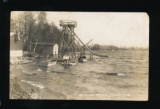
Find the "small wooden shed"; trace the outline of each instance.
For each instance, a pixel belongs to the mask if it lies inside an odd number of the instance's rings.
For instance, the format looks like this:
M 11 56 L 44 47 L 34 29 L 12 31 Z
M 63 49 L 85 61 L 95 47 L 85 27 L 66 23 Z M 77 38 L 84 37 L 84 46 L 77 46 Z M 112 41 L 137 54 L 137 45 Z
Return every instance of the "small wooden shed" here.
M 58 45 L 59 44 L 53 43 L 39 42 L 37 45 L 36 52 L 43 55 L 49 55 L 47 54 L 52 55 L 58 55 L 58 48 L 59 50 Z

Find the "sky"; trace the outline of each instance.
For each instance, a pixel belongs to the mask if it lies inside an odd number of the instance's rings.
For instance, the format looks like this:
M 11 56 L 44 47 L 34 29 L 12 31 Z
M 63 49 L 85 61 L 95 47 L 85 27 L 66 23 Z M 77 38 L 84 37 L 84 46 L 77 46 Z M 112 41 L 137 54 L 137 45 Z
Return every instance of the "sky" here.
M 73 20 L 77 21 L 77 27 L 75 28 L 75 32 L 84 43 L 85 43 L 91 39 L 93 39 L 92 43 L 96 44 L 109 45 L 115 45 L 121 47 L 121 46 L 130 47 L 148 47 L 149 45 L 149 16 L 145 13 L 134 13 L 118 12 L 120 13 L 112 12 L 48 12 L 47 14 L 47 18 L 49 22 L 53 22 L 59 27 L 57 28 L 61 28 L 59 25 L 59 20 Z
M 95 44 L 108 45 L 114 45 L 120 47 L 148 47 L 149 45 L 149 17 L 146 13 L 140 12 L 136 13 L 132 12 L 129 13 L 125 12 L 47 12 L 47 18 L 48 22 L 53 22 L 59 28 L 63 28 L 59 26 L 59 20 L 73 20 L 77 21 L 77 27 L 75 28 L 75 32 L 81 40 L 85 43 L 87 43 L 90 39 L 94 39 L 91 43 Z

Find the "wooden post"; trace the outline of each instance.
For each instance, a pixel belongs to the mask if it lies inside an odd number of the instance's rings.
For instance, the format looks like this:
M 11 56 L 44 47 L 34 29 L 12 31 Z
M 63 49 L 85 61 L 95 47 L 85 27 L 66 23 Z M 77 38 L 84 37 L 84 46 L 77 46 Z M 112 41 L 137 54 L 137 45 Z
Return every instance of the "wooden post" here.
M 90 59 L 93 59 L 93 55 L 94 54 L 90 53 Z

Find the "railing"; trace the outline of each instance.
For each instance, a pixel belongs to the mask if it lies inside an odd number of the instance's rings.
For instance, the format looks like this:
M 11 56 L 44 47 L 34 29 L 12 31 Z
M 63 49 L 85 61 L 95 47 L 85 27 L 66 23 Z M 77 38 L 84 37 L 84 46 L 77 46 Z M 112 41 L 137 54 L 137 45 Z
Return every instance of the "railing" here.
M 60 26 L 66 25 L 65 26 L 71 25 L 69 26 L 75 26 L 76 27 L 77 26 L 77 22 L 73 20 L 60 20 Z

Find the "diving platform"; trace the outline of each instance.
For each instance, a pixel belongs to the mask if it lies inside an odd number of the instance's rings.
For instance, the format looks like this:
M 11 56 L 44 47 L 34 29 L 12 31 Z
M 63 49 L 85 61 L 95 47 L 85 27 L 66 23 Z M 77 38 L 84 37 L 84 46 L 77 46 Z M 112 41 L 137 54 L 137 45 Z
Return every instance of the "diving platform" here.
M 60 26 L 64 27 L 62 26 L 70 26 L 77 27 L 77 22 L 73 20 L 60 20 L 60 24 L 59 22 Z

